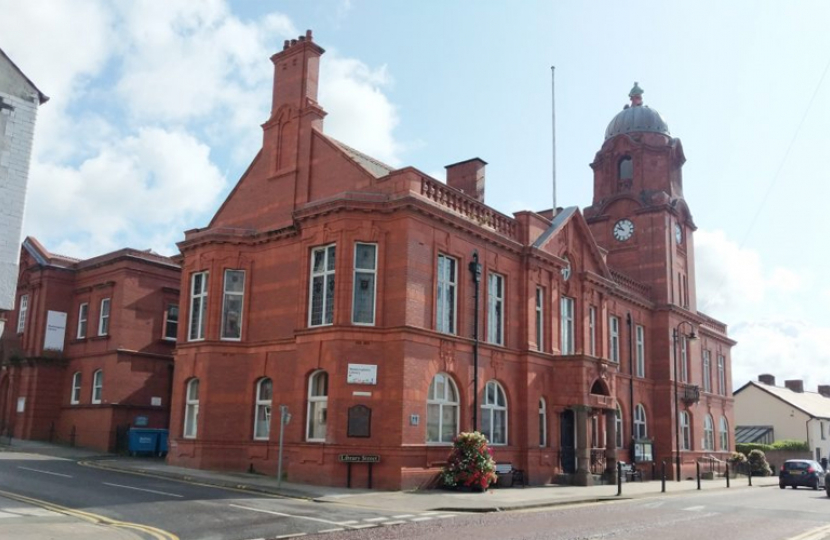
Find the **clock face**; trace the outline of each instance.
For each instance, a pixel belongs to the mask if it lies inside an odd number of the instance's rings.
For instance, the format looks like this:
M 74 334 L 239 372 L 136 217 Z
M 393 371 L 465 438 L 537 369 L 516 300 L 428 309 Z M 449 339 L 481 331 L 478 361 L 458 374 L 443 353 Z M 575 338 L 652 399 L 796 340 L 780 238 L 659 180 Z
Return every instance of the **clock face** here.
M 633 236 L 634 232 L 634 225 L 632 221 L 628 219 L 623 219 L 616 222 L 613 228 L 613 235 L 616 240 L 621 241 L 625 241 L 629 239 Z
M 683 236 L 683 232 L 682 227 L 679 223 L 675 223 L 675 236 L 677 244 L 681 244 L 682 242 Z

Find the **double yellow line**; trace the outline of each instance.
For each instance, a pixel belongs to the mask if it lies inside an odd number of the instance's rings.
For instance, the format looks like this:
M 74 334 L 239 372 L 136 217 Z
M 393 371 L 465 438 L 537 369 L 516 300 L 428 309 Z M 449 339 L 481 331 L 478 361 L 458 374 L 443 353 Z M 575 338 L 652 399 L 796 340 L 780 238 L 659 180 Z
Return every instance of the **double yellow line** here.
M 1 490 L 0 491 L 0 496 L 10 499 L 44 508 L 59 513 L 85 520 L 91 523 L 110 526 L 125 529 L 141 532 L 157 540 L 179 540 L 178 536 L 163 530 L 154 527 L 133 523 L 116 520 L 99 515 L 69 508 L 49 502 L 40 500 Z

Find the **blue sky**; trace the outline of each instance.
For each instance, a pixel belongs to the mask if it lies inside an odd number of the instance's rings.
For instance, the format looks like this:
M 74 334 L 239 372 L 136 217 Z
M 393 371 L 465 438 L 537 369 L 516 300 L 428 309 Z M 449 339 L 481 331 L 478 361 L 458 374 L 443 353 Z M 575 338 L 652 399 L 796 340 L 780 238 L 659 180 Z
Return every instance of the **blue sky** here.
M 486 202 L 505 213 L 551 206 L 551 65 L 556 65 L 557 201 L 560 206 L 590 205 L 592 185 L 591 160 L 602 144 L 605 126 L 622 107 L 634 80 L 645 90 L 645 103 L 661 112 L 686 152 L 683 187 L 699 230 L 695 233 L 699 309 L 727 323 L 739 344 L 733 356 L 735 387 L 765 371 L 784 378 L 804 378 L 808 389 L 830 381 L 830 326 L 824 306 L 830 302 L 828 223 L 819 207 L 830 195 L 826 150 L 830 141 L 830 32 L 830 3 L 822 2 L 569 2 L 392 2 L 352 0 L 289 1 L 33 1 L 0 0 L 0 45 L 51 100 L 41 108 L 37 126 L 24 234 L 35 236 L 51 251 L 77 257 L 93 256 L 126 246 L 172 254 L 185 229 L 205 226 L 258 149 L 269 106 L 272 69 L 269 56 L 309 27 L 327 52 L 322 63 L 320 102 L 327 111 L 326 133 L 395 166 L 412 165 L 443 180 L 444 165 L 477 156 L 488 162 Z

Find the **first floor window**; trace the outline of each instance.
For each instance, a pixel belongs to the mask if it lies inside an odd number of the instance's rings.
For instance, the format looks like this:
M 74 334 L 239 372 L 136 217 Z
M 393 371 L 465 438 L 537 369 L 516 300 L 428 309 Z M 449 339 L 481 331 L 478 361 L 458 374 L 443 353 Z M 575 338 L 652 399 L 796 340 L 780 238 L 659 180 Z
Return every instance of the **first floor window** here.
M 615 316 L 609 316 L 609 360 L 618 364 L 620 360 L 619 337 L 619 318 Z
M 504 391 L 502 387 L 497 381 L 492 380 L 487 382 L 485 389 L 485 394 L 483 402 L 481 406 L 481 431 L 492 445 L 506 445 L 508 429 L 507 420 L 507 403 Z
M 681 450 L 691 450 L 691 436 L 690 421 L 688 412 L 682 411 L 680 414 L 681 442 Z
M 535 307 L 536 321 L 535 329 L 536 335 L 536 342 L 537 350 L 542 351 L 544 350 L 544 346 L 543 342 L 544 338 L 544 289 L 540 287 L 536 287 Z
M 641 378 L 645 377 L 645 373 L 644 334 L 644 327 L 641 325 L 636 325 L 636 376 Z
M 110 298 L 105 298 L 101 300 L 99 317 L 99 321 L 98 336 L 104 336 L 108 335 L 109 330 L 110 308 Z
M 199 379 L 194 378 L 189 381 L 186 386 L 185 397 L 185 413 L 183 435 L 184 438 L 196 438 L 199 409 Z
M 98 370 L 94 372 L 93 377 L 92 391 L 91 402 L 94 404 L 100 404 L 102 399 L 103 374 L 102 370 Z
M 356 324 L 375 325 L 375 306 L 377 271 L 377 244 L 356 243 L 355 248 L 354 277 L 352 313 L 352 322 Z
M 707 414 L 704 418 L 704 450 L 714 451 L 714 424 L 713 420 L 711 416 Z
M 21 334 L 25 331 L 25 326 L 28 309 L 28 295 L 22 295 L 19 300 L 19 305 L 17 325 L 17 333 Z
M 624 437 L 623 432 L 623 419 L 621 410 L 618 404 L 615 413 L 616 441 L 616 448 L 623 448 L 623 441 Z
M 333 325 L 334 305 L 336 248 L 334 244 L 328 246 L 312 249 L 311 260 L 310 293 L 309 326 Z
M 271 378 L 263 378 L 257 383 L 256 388 L 255 418 L 254 433 L 254 439 L 259 440 L 268 440 L 270 433 L 270 427 L 272 404 L 273 384 Z
M 456 334 L 456 296 L 457 274 L 457 260 L 439 253 L 437 267 L 436 312 L 436 330 L 443 333 Z
M 682 336 L 680 340 L 680 351 L 681 355 L 680 360 L 680 367 L 681 371 L 680 376 L 682 382 L 688 382 L 689 378 L 688 363 L 688 342 L 686 336 Z
M 165 313 L 165 320 L 164 339 L 171 340 L 176 340 L 177 338 L 179 313 L 179 306 L 175 304 L 169 304 Z
M 78 404 L 80 401 L 81 389 L 81 385 L 82 377 L 80 372 L 73 373 L 70 400 L 70 404 Z
M 635 408 L 634 427 L 634 436 L 636 440 L 646 439 L 648 435 L 646 413 L 642 404 L 637 404 Z
M 205 325 L 208 294 L 208 278 L 209 276 L 207 272 L 198 272 L 191 275 L 190 320 L 188 337 L 189 341 L 203 340 L 205 337 Z
M 490 273 L 488 277 L 488 333 L 487 338 L 489 343 L 500 345 L 504 345 L 504 279 L 502 275 Z
M 722 355 L 718 355 L 718 392 L 721 396 L 726 394 L 726 387 L 725 364 L 725 357 Z
M 596 344 L 597 330 L 596 326 L 597 322 L 597 308 L 594 306 L 590 306 L 589 309 L 589 348 L 591 356 L 596 356 Z
M 540 398 L 539 403 L 539 433 L 540 447 L 545 447 L 547 444 L 547 418 L 546 403 L 544 398 Z
M 326 434 L 327 414 L 328 374 L 324 371 L 315 371 L 309 379 L 307 425 L 306 440 L 314 442 L 325 442 Z
M 729 451 L 729 440 L 728 425 L 727 421 L 725 417 L 721 417 L 720 420 L 719 430 L 720 440 L 720 449 L 723 451 Z
M 451 443 L 458 432 L 459 405 L 458 392 L 454 382 L 450 376 L 443 373 L 435 374 L 429 388 L 427 399 L 427 443 Z
M 574 299 L 562 296 L 560 304 L 561 336 L 561 355 L 573 355 L 575 350 L 574 337 Z
M 81 339 L 86 338 L 87 334 L 88 314 L 88 310 L 89 306 L 88 303 L 82 303 L 79 307 L 77 334 L 76 335 L 77 339 Z
M 710 350 L 702 350 L 703 374 L 703 391 L 708 393 L 711 392 L 711 371 Z
M 232 340 L 237 340 L 241 339 L 241 330 L 245 281 L 245 272 L 242 270 L 234 270 L 226 269 L 224 277 L 224 291 L 222 317 L 221 339 Z

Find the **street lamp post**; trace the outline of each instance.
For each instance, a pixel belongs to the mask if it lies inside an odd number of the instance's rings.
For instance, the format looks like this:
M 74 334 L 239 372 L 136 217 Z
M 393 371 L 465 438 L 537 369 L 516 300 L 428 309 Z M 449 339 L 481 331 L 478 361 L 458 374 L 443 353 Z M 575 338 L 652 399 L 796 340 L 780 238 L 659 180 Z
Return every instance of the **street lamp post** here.
M 688 340 L 692 341 L 697 339 L 692 323 L 688 321 L 682 321 L 673 328 L 673 334 L 674 380 L 675 424 L 675 444 L 676 442 L 675 471 L 676 481 L 680 482 L 681 472 L 680 439 L 680 417 L 678 380 L 679 378 L 677 354 L 678 341 L 680 336 Z M 684 324 L 688 324 L 690 329 L 690 334 L 681 334 L 680 329 Z M 688 350 L 687 352 L 687 364 L 688 362 Z
M 478 250 L 474 250 L 472 256 L 472 260 L 469 264 L 469 269 L 472 275 L 474 286 L 474 302 L 473 349 L 473 408 L 472 417 L 473 431 L 478 431 L 478 366 L 479 332 L 479 289 L 482 272 L 482 266 L 479 262 Z

